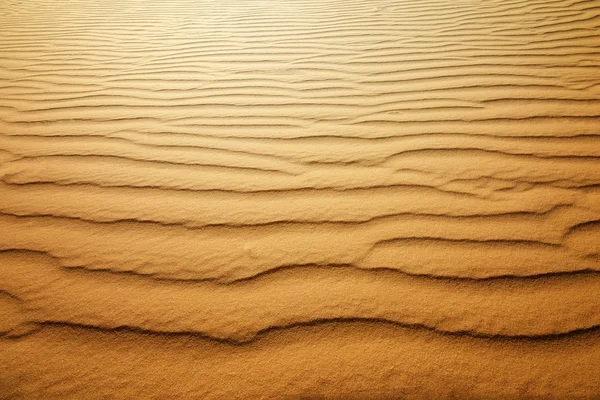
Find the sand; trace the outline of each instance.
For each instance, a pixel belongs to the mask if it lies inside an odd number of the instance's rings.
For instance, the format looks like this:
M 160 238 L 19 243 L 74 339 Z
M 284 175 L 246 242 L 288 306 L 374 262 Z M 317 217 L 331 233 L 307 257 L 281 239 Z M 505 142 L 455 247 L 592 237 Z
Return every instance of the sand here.
M 600 5 L 597 1 L 469 0 L 446 2 L 435 0 L 241 0 L 97 1 L 3 0 L 0 4 L 0 399 L 600 399 Z

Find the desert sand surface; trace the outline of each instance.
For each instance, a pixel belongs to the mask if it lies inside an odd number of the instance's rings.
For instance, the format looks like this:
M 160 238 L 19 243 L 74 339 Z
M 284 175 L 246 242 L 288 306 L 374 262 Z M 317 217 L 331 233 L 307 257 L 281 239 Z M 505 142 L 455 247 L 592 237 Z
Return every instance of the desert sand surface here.
M 517 399 L 600 399 L 600 2 L 596 0 L 125 0 L 1 0 L 0 5 L 0 399 Z

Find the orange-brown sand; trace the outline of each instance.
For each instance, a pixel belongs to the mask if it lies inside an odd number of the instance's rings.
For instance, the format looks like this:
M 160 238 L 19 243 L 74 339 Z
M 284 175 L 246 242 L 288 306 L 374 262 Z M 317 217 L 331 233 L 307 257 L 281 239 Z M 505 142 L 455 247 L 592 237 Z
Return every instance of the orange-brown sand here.
M 237 0 L 99 1 L 4 0 L 0 2 L 0 399 L 375 399 L 600 399 L 600 3 L 595 0 L 343 0 Z

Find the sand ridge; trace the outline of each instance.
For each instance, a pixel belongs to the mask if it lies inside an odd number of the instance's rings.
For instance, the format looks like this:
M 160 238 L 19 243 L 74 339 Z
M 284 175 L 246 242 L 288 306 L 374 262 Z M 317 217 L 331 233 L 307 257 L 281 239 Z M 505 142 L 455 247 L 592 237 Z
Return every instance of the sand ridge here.
M 46 0 L 6 0 L 0 3 L 0 399 L 158 398 L 223 399 L 594 399 L 600 397 L 600 42 L 600 5 L 595 0 L 509 1 L 274 0 L 72 1 L 63 4 Z

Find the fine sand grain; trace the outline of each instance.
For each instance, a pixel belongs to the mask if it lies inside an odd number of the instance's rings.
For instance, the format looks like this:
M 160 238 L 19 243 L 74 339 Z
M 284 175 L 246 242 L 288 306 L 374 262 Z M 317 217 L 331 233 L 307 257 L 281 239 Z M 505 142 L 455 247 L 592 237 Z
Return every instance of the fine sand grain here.
M 350 399 L 600 399 L 600 3 L 596 0 L 284 0 L 71 0 L 1 0 L 0 5 L 0 399 Z

